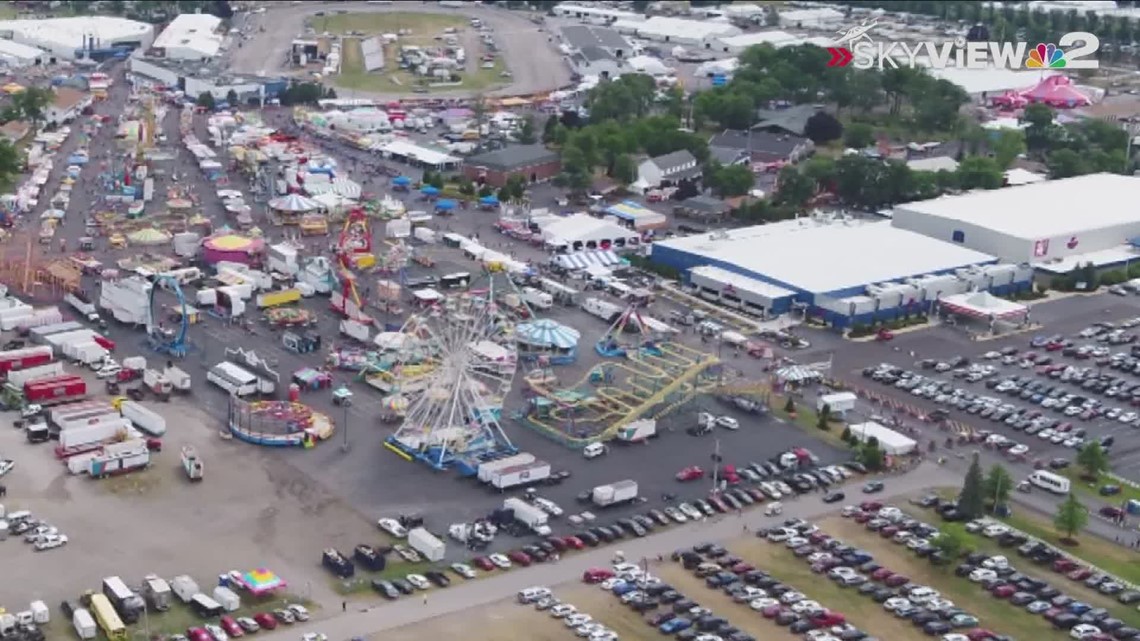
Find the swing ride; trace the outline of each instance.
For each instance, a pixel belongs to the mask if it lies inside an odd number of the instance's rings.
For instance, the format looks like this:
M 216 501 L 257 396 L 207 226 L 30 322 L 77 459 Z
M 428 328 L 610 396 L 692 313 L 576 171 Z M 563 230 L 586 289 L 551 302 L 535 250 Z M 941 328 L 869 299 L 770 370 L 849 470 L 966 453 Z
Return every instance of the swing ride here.
M 188 349 L 187 338 L 190 315 L 184 295 L 177 279 L 168 275 L 158 275 L 149 289 L 149 305 L 146 318 L 146 329 L 149 345 L 157 352 L 178 358 L 184 358 Z M 179 314 L 177 329 L 166 328 L 160 321 L 161 307 L 155 302 L 155 293 L 161 288 L 167 289 L 176 296 Z

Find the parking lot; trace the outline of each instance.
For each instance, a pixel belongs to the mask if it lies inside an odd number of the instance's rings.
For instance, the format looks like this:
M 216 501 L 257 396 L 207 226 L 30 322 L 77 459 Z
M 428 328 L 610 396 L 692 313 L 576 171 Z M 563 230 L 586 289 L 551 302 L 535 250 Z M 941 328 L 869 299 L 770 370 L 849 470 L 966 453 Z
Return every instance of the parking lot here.
M 1134 445 L 1140 418 L 1135 392 L 1140 391 L 1139 361 L 1132 351 L 1140 321 L 1131 299 L 1101 296 L 1046 304 L 1036 308 L 1055 318 L 1038 331 L 993 341 L 978 342 L 954 341 L 951 329 L 935 330 L 936 337 L 899 337 L 893 349 L 876 351 L 879 359 L 867 362 L 859 372 L 866 390 L 894 398 L 907 405 L 984 434 L 987 443 L 1009 453 L 1016 460 L 1062 468 L 1075 457 L 1075 450 L 1093 439 L 1107 445 L 1115 472 L 1127 477 L 1140 470 L 1140 449 Z M 1075 304 L 1100 307 L 1090 321 L 1081 321 L 1081 315 L 1066 313 Z

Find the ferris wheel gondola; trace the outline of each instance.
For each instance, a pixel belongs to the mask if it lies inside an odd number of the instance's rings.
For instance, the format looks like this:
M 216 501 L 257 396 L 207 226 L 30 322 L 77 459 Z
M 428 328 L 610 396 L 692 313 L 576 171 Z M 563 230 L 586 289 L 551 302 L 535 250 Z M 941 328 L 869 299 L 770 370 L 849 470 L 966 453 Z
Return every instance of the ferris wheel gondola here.
M 155 280 L 150 290 L 148 314 L 146 325 L 147 335 L 149 344 L 155 351 L 179 358 L 185 357 L 187 350 L 187 338 L 190 315 L 186 301 L 178 280 L 170 275 L 158 275 Z M 156 302 L 155 295 L 160 286 L 169 290 L 177 297 L 180 314 L 177 328 L 173 329 L 167 328 L 159 321 L 160 315 L 160 308 Z

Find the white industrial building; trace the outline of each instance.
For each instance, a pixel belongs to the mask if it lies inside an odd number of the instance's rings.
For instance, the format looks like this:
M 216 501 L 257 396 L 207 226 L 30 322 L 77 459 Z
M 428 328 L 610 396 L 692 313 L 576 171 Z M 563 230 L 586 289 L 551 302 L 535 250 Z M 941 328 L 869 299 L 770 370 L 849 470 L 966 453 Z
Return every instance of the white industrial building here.
M 578 19 L 588 23 L 606 25 L 622 20 L 638 21 L 647 19 L 645 15 L 637 13 L 608 8 L 603 6 L 594 6 L 571 3 L 561 3 L 553 7 L 552 12 L 555 16 Z
M 1091 263 L 1104 266 L 1136 259 L 1131 243 L 1140 238 L 1140 217 L 1135 208 L 1140 199 L 1140 177 L 1102 173 L 953 196 L 899 205 L 894 210 L 893 224 L 897 227 L 995 256 L 1010 262 L 1044 264 Z
M 51 58 L 50 54 L 36 47 L 18 43 L 11 40 L 0 39 L 0 61 L 12 68 L 21 68 L 43 64 Z
M 719 39 L 740 34 L 741 30 L 727 21 L 707 20 L 703 21 L 661 16 L 656 16 L 643 20 L 619 20 L 612 25 L 618 32 L 660 42 L 701 47 L 711 49 Z
M 225 38 L 221 19 L 211 14 L 181 14 L 172 20 L 153 42 L 150 54 L 174 60 L 209 60 L 220 52 Z
M 788 46 L 803 43 L 803 38 L 780 30 L 767 30 L 765 31 L 753 32 L 730 36 L 717 39 L 713 48 L 720 52 L 736 55 L 755 45 L 768 44 L 775 46 Z
M 180 90 L 193 99 L 203 93 L 211 93 L 216 100 L 224 100 L 231 90 L 236 93 L 243 102 L 252 98 L 263 99 L 266 79 L 225 75 L 214 66 L 192 61 L 145 57 L 137 52 L 128 59 L 129 78 L 143 86 L 155 86 L 159 85 Z
M 104 16 L 85 16 L 26 20 L 14 20 L 0 21 L 0 38 L 39 48 L 60 59 L 75 59 L 86 49 L 108 49 L 119 46 L 138 49 L 149 47 L 154 39 L 154 27 L 149 24 L 123 18 Z
M 901 456 L 914 452 L 917 446 L 916 441 L 896 431 L 877 423 L 868 421 L 864 423 L 849 425 L 850 432 L 859 442 L 867 442 L 871 437 L 877 440 L 881 451 L 888 456 Z
M 800 308 L 836 326 L 884 320 L 910 313 L 926 312 L 941 297 L 973 290 L 987 290 L 1002 294 L 1029 288 L 1033 270 L 1027 265 L 1002 264 L 992 255 L 893 226 L 888 222 L 861 222 L 840 217 L 822 216 L 657 241 L 651 246 L 651 261 L 677 269 L 702 298 L 760 316 L 775 316 Z
M 825 8 L 797 9 L 779 12 L 780 25 L 797 28 L 814 29 L 834 28 L 839 26 L 848 20 L 844 13 L 835 9 L 823 7 Z

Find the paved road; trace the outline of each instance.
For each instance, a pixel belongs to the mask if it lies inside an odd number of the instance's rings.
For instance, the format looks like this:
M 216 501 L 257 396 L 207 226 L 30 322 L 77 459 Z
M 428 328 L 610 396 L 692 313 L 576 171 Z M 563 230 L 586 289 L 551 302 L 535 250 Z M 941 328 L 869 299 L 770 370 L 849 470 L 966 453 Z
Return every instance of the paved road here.
M 324 632 L 333 641 L 373 634 L 499 601 L 528 586 L 539 585 L 551 586 L 578 579 L 585 569 L 609 565 L 615 552 L 620 549 L 628 560 L 653 559 L 702 540 L 725 541 L 741 536 L 745 524 L 751 529 L 772 525 L 783 519 L 793 517 L 812 519 L 834 511 L 836 507 L 823 504 L 818 494 L 809 494 L 785 503 L 784 514 L 780 517 L 761 517 L 756 510 L 742 517 L 726 516 L 716 520 L 672 528 L 661 533 L 568 557 L 556 564 L 544 564 L 516 570 L 467 584 L 429 592 L 426 604 L 417 596 L 320 621 L 314 621 L 269 634 L 272 639 L 291 634 L 294 639 L 308 632 Z M 957 481 L 953 471 L 927 464 L 906 475 L 887 479 L 888 487 L 895 497 L 910 494 L 929 487 L 951 485 Z
M 570 75 L 567 65 L 548 39 L 549 35 L 519 13 L 485 6 L 472 5 L 462 10 L 461 15 L 479 18 L 493 30 L 503 58 L 513 77 L 511 84 L 502 89 L 485 92 L 493 96 L 525 95 L 557 89 L 569 83 Z M 231 64 L 234 71 L 269 75 L 291 71 L 282 67 L 291 42 L 301 34 L 305 19 L 326 8 L 329 3 L 304 3 L 299 5 L 271 7 L 267 12 L 250 17 L 254 25 L 265 26 L 265 32 L 252 31 L 252 38 L 241 47 L 230 50 Z M 396 3 L 392 5 L 374 5 L 361 2 L 334 3 L 338 11 L 361 12 L 376 12 L 411 11 L 429 13 L 461 13 L 434 4 Z M 397 97 L 408 93 L 352 91 L 354 96 Z M 469 97 L 475 92 L 457 91 L 453 92 L 432 92 L 431 97 Z

